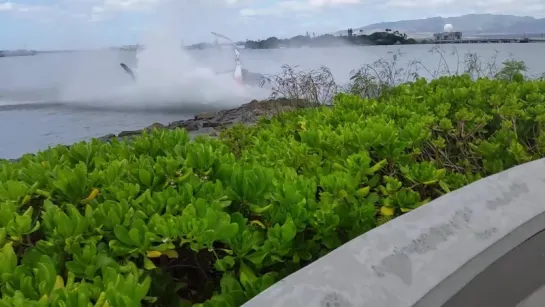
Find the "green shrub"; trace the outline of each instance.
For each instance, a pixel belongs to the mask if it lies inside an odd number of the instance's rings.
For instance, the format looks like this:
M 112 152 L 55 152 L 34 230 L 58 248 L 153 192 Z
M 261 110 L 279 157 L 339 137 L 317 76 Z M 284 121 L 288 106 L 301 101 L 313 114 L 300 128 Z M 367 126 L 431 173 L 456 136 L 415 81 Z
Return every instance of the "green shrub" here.
M 236 127 L 223 133 L 219 140 L 199 136 L 192 143 L 184 130 L 155 130 L 129 142 L 102 143 L 97 141 L 53 148 L 14 162 L 0 161 L 0 250 L 1 306 L 181 306 L 201 303 L 205 306 L 239 306 L 280 279 L 308 264 L 353 238 L 397 216 L 414 209 L 439 196 L 483 177 L 543 156 L 545 152 L 545 81 L 514 78 L 472 80 L 468 75 L 421 80 L 391 88 L 388 95 L 372 101 L 355 95 L 338 94 L 333 106 L 300 110 L 261 120 L 254 128 Z

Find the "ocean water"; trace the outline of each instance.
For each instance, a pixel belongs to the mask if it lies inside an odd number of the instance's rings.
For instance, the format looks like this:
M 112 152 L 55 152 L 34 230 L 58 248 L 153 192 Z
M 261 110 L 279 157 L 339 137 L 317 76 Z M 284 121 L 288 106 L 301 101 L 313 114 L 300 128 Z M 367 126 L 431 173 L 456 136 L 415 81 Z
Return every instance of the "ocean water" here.
M 234 68 L 233 51 L 229 49 L 221 49 L 194 51 L 182 51 L 176 46 L 161 41 L 140 53 L 116 50 L 40 54 L 35 56 L 0 58 L 0 158 L 16 158 L 25 153 L 38 151 L 57 144 L 68 144 L 125 130 L 141 129 L 156 122 L 166 124 L 173 121 L 188 118 L 199 112 L 219 110 L 236 107 L 253 99 L 264 99 L 271 93 L 265 88 L 242 88 L 235 83 L 230 74 L 215 75 Z M 411 61 L 418 61 L 430 71 L 436 71 L 442 56 L 429 52 L 431 45 L 413 45 L 409 46 L 374 46 L 256 50 L 241 50 L 241 59 L 245 68 L 253 72 L 272 74 L 280 72 L 282 65 L 286 64 L 304 70 L 328 66 L 338 83 L 347 82 L 351 71 L 382 58 L 391 59 L 393 53 L 402 52 L 398 67 L 404 67 Z M 483 63 L 489 61 L 496 55 L 497 64 L 510 57 L 525 61 L 529 69 L 528 73 L 535 75 L 545 72 L 545 43 L 529 44 L 485 44 L 455 45 L 458 54 L 452 53 L 452 46 L 442 45 L 445 59 L 451 71 L 463 70 L 464 54 L 471 52 L 477 53 Z M 121 61 L 134 68 L 139 79 L 135 84 L 119 65 Z M 426 71 L 421 68 L 420 73 L 426 75 Z

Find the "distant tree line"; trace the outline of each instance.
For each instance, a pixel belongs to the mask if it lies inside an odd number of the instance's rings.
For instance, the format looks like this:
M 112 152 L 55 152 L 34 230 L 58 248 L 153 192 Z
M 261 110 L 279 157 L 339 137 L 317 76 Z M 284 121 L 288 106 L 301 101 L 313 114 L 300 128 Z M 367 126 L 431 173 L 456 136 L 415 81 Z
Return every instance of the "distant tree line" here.
M 302 47 L 321 47 L 350 44 L 351 45 L 383 45 L 406 44 L 415 44 L 418 42 L 412 38 L 408 38 L 406 34 L 388 29 L 382 32 L 376 32 L 369 35 L 364 35 L 360 29 L 360 34 L 355 34 L 353 29 L 348 29 L 346 36 L 336 36 L 329 34 L 315 36 L 308 33 L 305 35 L 300 35 L 287 39 L 279 39 L 275 37 L 270 37 L 264 40 L 252 41 L 254 40 L 247 40 L 244 44 L 245 48 L 252 49 L 268 49 L 279 48 Z
M 415 40 L 407 37 L 407 35 L 398 31 L 393 31 L 390 29 L 380 32 L 376 32 L 366 36 L 361 29 L 358 33 L 354 33 L 353 29 L 348 29 L 347 35 L 336 36 L 329 34 L 315 36 L 315 34 L 310 35 L 308 32 L 304 35 L 300 35 L 286 39 L 280 39 L 276 37 L 270 37 L 264 40 L 247 40 L 244 42 L 241 41 L 236 43 L 237 46 L 243 46 L 248 49 L 263 49 L 309 47 L 322 47 L 346 45 L 384 45 L 407 44 L 414 44 L 419 43 Z M 200 43 L 185 47 L 188 49 L 205 49 L 218 47 L 218 45 L 209 43 Z

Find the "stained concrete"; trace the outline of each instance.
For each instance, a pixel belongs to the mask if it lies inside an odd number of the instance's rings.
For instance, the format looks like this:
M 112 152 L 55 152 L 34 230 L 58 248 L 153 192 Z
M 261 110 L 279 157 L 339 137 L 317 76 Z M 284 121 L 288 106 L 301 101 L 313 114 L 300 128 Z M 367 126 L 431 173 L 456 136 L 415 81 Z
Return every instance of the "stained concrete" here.
M 495 291 L 507 291 L 504 282 L 515 288 L 510 290 L 516 297 L 499 305 L 485 304 L 479 306 L 512 307 L 532 301 L 520 302 L 536 290 L 545 274 L 541 254 L 545 244 L 537 244 L 545 225 L 545 159 L 522 165 L 486 178 L 437 199 L 430 203 L 362 235 L 301 270 L 287 277 L 246 303 L 245 307 L 279 306 L 288 307 L 304 306 L 345 307 L 392 307 L 425 306 L 432 307 L 477 306 L 478 296 L 508 296 Z M 515 273 L 508 267 L 517 265 L 519 273 L 535 271 L 537 275 L 525 283 L 524 274 L 510 275 Z M 489 283 L 484 293 L 476 291 L 485 283 Z
M 545 261 L 545 231 L 541 231 L 502 256 L 480 273 L 445 303 L 442 307 L 481 307 L 485 306 L 504 307 L 514 307 L 521 303 L 545 284 Z M 485 253 L 467 263 L 459 271 L 468 270 L 479 267 L 472 262 L 479 262 L 482 258 L 490 257 Z M 457 278 L 455 273 L 430 293 L 442 294 L 445 287 L 451 286 L 449 279 Z M 416 306 L 438 306 L 435 299 L 430 300 L 426 295 Z M 536 306 L 536 299 L 529 298 L 522 306 L 531 307 L 545 307 L 545 299 Z M 526 224 L 545 225 L 545 213 Z M 516 231 L 501 240 L 512 240 L 511 236 L 517 236 Z
M 544 285 L 538 289 L 518 304 L 517 303 L 516 307 L 541 307 L 545 306 L 545 285 Z

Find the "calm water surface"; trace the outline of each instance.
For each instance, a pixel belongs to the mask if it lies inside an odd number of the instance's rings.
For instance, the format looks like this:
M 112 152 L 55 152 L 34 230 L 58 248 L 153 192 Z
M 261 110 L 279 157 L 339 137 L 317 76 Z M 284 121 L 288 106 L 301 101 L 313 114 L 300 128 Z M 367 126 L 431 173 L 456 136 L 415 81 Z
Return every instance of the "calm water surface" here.
M 156 122 L 164 123 L 187 118 L 200 111 L 224 109 L 246 103 L 252 98 L 264 98 L 267 93 L 255 90 L 244 93 L 239 89 L 233 90 L 232 80 L 227 75 L 219 77 L 213 75 L 207 68 L 217 71 L 226 71 L 233 67 L 232 50 L 193 51 L 186 55 L 176 54 L 163 50 L 152 50 L 136 57 L 135 52 L 111 51 L 42 54 L 30 57 L 0 58 L 0 158 L 15 158 L 27 152 L 35 152 L 57 144 L 68 144 L 125 130 L 139 129 Z M 414 45 L 410 46 L 379 46 L 308 49 L 242 50 L 241 58 L 245 67 L 251 71 L 267 74 L 276 74 L 284 63 L 302 69 L 318 68 L 323 65 L 329 67 L 338 82 L 347 82 L 350 72 L 364 64 L 369 64 L 381 58 L 390 58 L 389 52 L 402 51 L 400 67 L 412 60 L 418 60 L 432 70 L 436 70 L 440 57 L 429 52 L 431 45 Z M 525 61 L 529 68 L 529 74 L 538 74 L 545 71 L 545 44 L 490 44 L 456 45 L 458 56 L 448 53 L 445 58 L 453 71 L 458 63 L 462 65 L 464 53 L 477 52 L 483 61 L 487 61 L 499 51 L 498 64 L 510 56 Z M 138 63 L 139 85 L 135 86 L 119 66 L 121 61 L 134 68 Z M 452 51 L 451 46 L 442 45 L 445 52 Z

